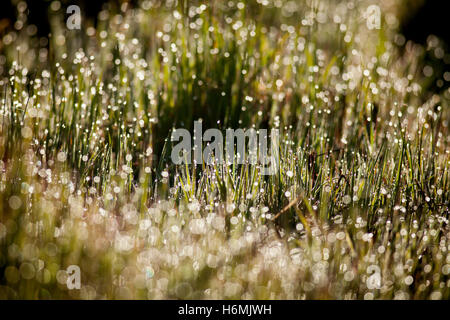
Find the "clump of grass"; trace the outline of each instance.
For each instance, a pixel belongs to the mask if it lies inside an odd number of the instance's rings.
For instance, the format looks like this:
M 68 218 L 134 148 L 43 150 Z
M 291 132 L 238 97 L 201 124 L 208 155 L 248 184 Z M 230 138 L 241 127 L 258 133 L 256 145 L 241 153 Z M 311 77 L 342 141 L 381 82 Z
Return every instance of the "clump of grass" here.
M 364 2 L 352 3 L 263 1 L 202 3 L 143 1 L 138 8 L 123 8 L 120 12 L 101 11 L 96 27 L 84 25 L 80 31 L 66 29 L 61 15 L 54 14 L 49 47 L 40 47 L 25 25 L 2 35 L 0 129 L 0 298 L 158 299 L 162 298 L 309 299 L 444 299 L 450 298 L 449 211 L 449 91 L 431 94 L 420 58 L 425 50 L 408 42 L 401 54 L 396 45 L 395 8 L 390 8 L 380 30 L 367 30 L 355 12 L 361 12 L 369 5 Z M 276 175 L 262 176 L 259 166 L 172 165 L 169 158 L 171 129 L 182 127 L 192 130 L 194 120 L 202 119 L 204 128 L 279 128 L 281 133 L 280 162 Z M 65 269 L 72 264 L 81 268 L 81 290 L 67 290 Z M 432 51 L 440 43 L 433 41 Z

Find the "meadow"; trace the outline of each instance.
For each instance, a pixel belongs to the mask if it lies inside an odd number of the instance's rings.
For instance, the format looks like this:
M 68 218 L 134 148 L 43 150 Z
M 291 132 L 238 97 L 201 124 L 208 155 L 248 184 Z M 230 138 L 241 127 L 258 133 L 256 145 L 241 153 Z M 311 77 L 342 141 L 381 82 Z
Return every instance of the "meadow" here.
M 17 2 L 17 19 L 12 29 L 0 32 L 0 299 L 450 299 L 449 168 L 450 73 L 441 74 L 424 60 L 426 54 L 450 64 L 450 57 L 442 41 L 430 34 L 425 47 L 407 41 L 399 32 L 399 21 L 408 9 L 406 1 L 378 1 L 381 13 L 379 29 L 366 24 L 369 1 L 334 1 L 330 0 L 172 1 L 144 0 L 135 7 L 124 5 L 99 12 L 97 23 L 83 18 L 80 30 L 67 28 L 65 8 L 58 0 L 49 3 L 51 38 L 37 37 L 37 27 L 27 23 L 27 2 Z M 176 165 L 171 162 L 171 134 L 176 127 L 193 131 L 194 121 L 200 120 L 205 128 L 279 129 L 280 135 L 278 168 L 273 175 L 261 175 L 261 166 L 249 163 L 197 163 Z M 73 264 L 81 269 L 81 289 L 67 288 L 67 268 Z

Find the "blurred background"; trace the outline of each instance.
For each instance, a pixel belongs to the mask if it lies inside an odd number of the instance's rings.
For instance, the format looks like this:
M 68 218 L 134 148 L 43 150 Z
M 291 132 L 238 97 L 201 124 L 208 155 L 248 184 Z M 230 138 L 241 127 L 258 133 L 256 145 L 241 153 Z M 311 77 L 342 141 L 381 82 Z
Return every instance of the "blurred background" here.
M 448 44 L 450 41 L 448 14 L 446 7 L 447 2 L 438 0 L 395 0 L 392 2 L 403 2 L 404 9 L 401 15 L 401 30 L 406 38 L 419 43 L 425 43 L 429 34 L 434 34 L 443 40 Z M 59 1 L 47 0 L 32 0 L 27 2 L 29 22 L 38 26 L 38 33 L 43 36 L 49 32 L 48 17 L 49 8 L 52 2 L 60 2 L 61 10 L 73 4 L 80 6 L 82 12 L 85 17 L 95 20 L 96 16 L 102 9 L 115 8 L 119 8 L 124 2 L 133 7 L 138 4 L 139 0 L 98 0 L 94 1 L 82 0 L 63 0 Z M 17 15 L 16 6 L 22 0 L 6 0 L 2 2 L 2 9 L 0 12 L 0 32 L 4 32 L 5 28 L 12 27 Z
M 449 24 L 447 16 L 446 1 L 434 0 L 394 0 L 386 2 L 401 7 L 398 11 L 400 22 L 400 26 L 399 30 L 402 36 L 400 43 L 404 45 L 410 40 L 429 48 L 437 36 L 443 43 L 444 51 L 448 52 L 450 41 Z M 31 1 L 27 1 L 27 8 L 25 13 L 28 17 L 28 23 L 37 27 L 36 32 L 39 37 L 47 37 L 50 29 L 49 24 L 49 15 L 53 13 L 64 12 L 68 6 L 74 4 L 80 6 L 83 18 L 90 20 L 95 27 L 98 14 L 101 10 L 108 10 L 119 11 L 124 4 L 128 7 L 133 7 L 139 5 L 140 0 L 98 0 L 94 1 L 80 0 L 63 0 L 59 1 L 47 0 L 35 0 Z M 14 24 L 19 13 L 16 7 L 24 0 L 6 0 L 2 2 L 2 9 L 0 12 L 0 39 L 8 32 L 15 28 Z M 444 73 L 450 71 L 450 62 L 429 50 L 425 50 L 425 63 L 430 64 L 437 73 L 435 78 L 440 79 Z M 439 91 L 448 87 L 449 82 L 438 81 L 431 85 L 430 89 L 434 91 Z M 338 2 L 341 0 L 329 0 Z

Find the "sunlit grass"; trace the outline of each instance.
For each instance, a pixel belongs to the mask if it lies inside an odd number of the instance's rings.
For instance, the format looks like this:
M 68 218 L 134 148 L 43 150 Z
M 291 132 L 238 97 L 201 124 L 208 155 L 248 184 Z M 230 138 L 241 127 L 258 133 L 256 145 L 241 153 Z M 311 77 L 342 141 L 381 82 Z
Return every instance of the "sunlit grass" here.
M 24 26 L 1 36 L 0 170 L 0 298 L 160 299 L 164 298 L 245 299 L 450 299 L 449 187 L 449 90 L 431 94 L 427 89 L 433 79 L 422 62 L 423 53 L 440 47 L 439 39 L 431 38 L 426 50 L 408 42 L 402 53 L 398 47 L 396 6 L 384 6 L 381 30 L 368 30 L 362 17 L 367 2 L 303 1 L 265 1 L 200 3 L 144 1 L 140 7 L 115 13 L 102 10 L 96 30 L 84 21 L 81 31 L 66 29 L 62 15 L 54 12 L 49 50 Z M 280 164 L 276 174 L 264 177 L 255 165 L 211 166 L 174 166 L 170 159 L 170 131 L 182 127 L 192 130 L 194 120 L 203 119 L 203 128 L 279 128 L 281 133 Z M 81 268 L 81 290 L 67 290 L 65 269 L 72 264 Z

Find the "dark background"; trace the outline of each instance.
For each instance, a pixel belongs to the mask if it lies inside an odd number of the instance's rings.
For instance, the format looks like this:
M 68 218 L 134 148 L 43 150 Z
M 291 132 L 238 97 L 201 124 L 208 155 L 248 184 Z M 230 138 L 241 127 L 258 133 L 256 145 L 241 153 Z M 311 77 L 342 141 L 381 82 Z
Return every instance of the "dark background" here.
M 38 36 L 47 36 L 49 32 L 48 14 L 50 5 L 53 0 L 27 0 L 28 23 L 36 25 L 38 28 Z M 83 16 L 96 20 L 97 15 L 103 8 L 112 7 L 120 8 L 121 3 L 126 2 L 133 5 L 138 1 L 110 0 L 109 1 L 103 0 L 61 0 L 61 10 L 65 10 L 69 5 L 77 4 L 76 5 L 80 6 Z M 20 2 L 17 0 L 1 0 L 0 20 L 2 20 L 11 27 L 16 19 L 17 12 L 16 7 L 14 4 Z
M 450 44 L 450 13 L 449 9 L 450 1 L 446 0 L 425 0 L 423 4 L 416 10 L 410 14 L 410 17 L 406 18 L 405 21 L 401 21 L 402 25 L 401 29 L 407 40 L 408 39 L 420 43 L 425 43 L 428 35 L 433 34 L 445 41 L 447 45 Z M 408 11 L 408 8 L 404 9 Z
M 404 8 L 407 12 L 406 17 L 401 23 L 401 29 L 407 40 L 412 40 L 419 43 L 425 43 L 427 36 L 433 34 L 444 40 L 448 45 L 450 42 L 450 22 L 448 5 L 450 1 L 442 0 L 425 0 L 423 4 L 411 10 L 414 12 L 408 12 L 409 8 Z M 72 4 L 76 4 L 80 6 L 84 16 L 95 19 L 98 13 L 105 6 L 111 6 L 120 7 L 120 3 L 127 2 L 132 6 L 136 4 L 137 0 L 61 0 L 62 9 Z M 48 34 L 49 29 L 48 24 L 48 11 L 51 0 L 31 0 L 27 1 L 29 14 L 29 22 L 38 26 L 38 31 L 40 36 L 44 36 Z M 15 19 L 16 13 L 15 7 L 12 3 L 19 2 L 14 0 L 2 0 L 0 15 L 0 20 L 8 21 L 11 26 Z

